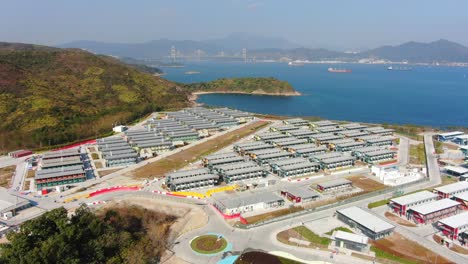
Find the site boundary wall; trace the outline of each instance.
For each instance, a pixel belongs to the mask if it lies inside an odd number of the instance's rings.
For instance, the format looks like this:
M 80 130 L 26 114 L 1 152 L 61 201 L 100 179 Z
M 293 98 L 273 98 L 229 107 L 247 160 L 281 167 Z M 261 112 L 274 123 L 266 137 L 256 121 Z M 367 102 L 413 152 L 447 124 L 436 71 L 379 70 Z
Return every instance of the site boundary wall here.
M 281 216 L 257 223 L 244 225 L 240 224 L 236 224 L 235 227 L 243 229 L 249 229 L 288 219 L 305 215 L 312 213 L 321 211 L 344 205 L 350 203 L 369 198 L 380 195 L 385 194 L 391 193 L 415 185 L 427 182 L 430 180 L 429 177 L 425 177 L 425 178 L 412 182 L 393 187 L 390 187 L 385 189 L 372 192 L 352 197 L 348 199 L 325 205 L 313 208 L 307 209 L 297 212 Z

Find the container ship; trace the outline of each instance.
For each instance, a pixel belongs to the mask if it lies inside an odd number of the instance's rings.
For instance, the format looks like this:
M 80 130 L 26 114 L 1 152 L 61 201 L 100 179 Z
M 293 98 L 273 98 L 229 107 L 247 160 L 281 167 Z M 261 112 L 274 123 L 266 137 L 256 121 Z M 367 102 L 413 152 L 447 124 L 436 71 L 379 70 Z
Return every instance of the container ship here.
M 349 69 L 341 69 L 331 68 L 332 67 L 328 68 L 328 72 L 339 73 L 348 73 L 353 72 Z

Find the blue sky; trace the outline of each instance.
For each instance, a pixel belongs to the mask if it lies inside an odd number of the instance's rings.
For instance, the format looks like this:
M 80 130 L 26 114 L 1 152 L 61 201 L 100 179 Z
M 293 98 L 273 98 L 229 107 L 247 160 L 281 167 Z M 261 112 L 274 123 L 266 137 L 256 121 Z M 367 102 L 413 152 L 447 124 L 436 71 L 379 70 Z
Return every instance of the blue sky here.
M 468 46 L 468 0 L 394 0 L 390 1 L 368 0 L 272 0 L 268 1 L 220 0 L 131 0 L 5 0 L 1 2 L 0 17 L 0 41 L 15 41 L 54 45 L 76 40 L 93 40 L 111 42 L 142 42 L 160 38 L 201 40 L 222 37 L 233 32 L 244 32 L 270 36 L 279 36 L 308 47 L 370 48 L 385 44 L 397 44 L 411 40 L 426 42 L 443 38 L 458 42 Z

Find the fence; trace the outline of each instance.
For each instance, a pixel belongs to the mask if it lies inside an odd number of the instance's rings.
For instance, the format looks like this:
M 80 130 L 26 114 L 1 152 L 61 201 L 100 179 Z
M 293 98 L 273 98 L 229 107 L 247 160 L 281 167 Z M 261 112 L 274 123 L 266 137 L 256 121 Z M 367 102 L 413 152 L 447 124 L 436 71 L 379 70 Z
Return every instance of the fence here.
M 296 212 L 260 222 L 252 224 L 242 225 L 244 224 L 236 224 L 235 227 L 243 229 L 249 229 L 268 224 L 285 220 L 301 216 L 312 213 L 329 209 L 350 203 L 369 198 L 380 195 L 394 192 L 422 183 L 428 182 L 430 178 L 426 177 L 425 178 L 412 182 L 393 187 L 388 188 L 356 196 L 352 197 L 348 199 L 325 205 Z

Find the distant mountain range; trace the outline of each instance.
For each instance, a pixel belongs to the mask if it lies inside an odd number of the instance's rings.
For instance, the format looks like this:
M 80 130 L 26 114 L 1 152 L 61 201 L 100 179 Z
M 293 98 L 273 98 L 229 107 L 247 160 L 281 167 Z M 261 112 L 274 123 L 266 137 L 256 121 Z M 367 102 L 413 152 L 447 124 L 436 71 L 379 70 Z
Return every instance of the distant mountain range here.
M 171 47 L 175 47 L 177 51 L 177 56 L 180 60 L 203 59 L 218 59 L 228 60 L 242 58 L 242 48 L 247 48 L 247 54 L 249 58 L 277 60 L 281 59 L 304 60 L 330 60 L 357 61 L 361 59 L 376 59 L 394 61 L 407 61 L 413 63 L 452 62 L 468 62 L 468 48 L 460 44 L 443 39 L 429 43 L 409 42 L 395 46 L 385 46 L 357 53 L 348 53 L 324 49 L 318 49 L 306 48 L 282 38 L 258 36 L 244 33 L 236 33 L 223 38 L 203 41 L 159 39 L 144 43 L 108 43 L 92 41 L 75 41 L 58 46 L 64 48 L 81 48 L 96 53 L 101 54 L 150 60 L 169 60 Z

